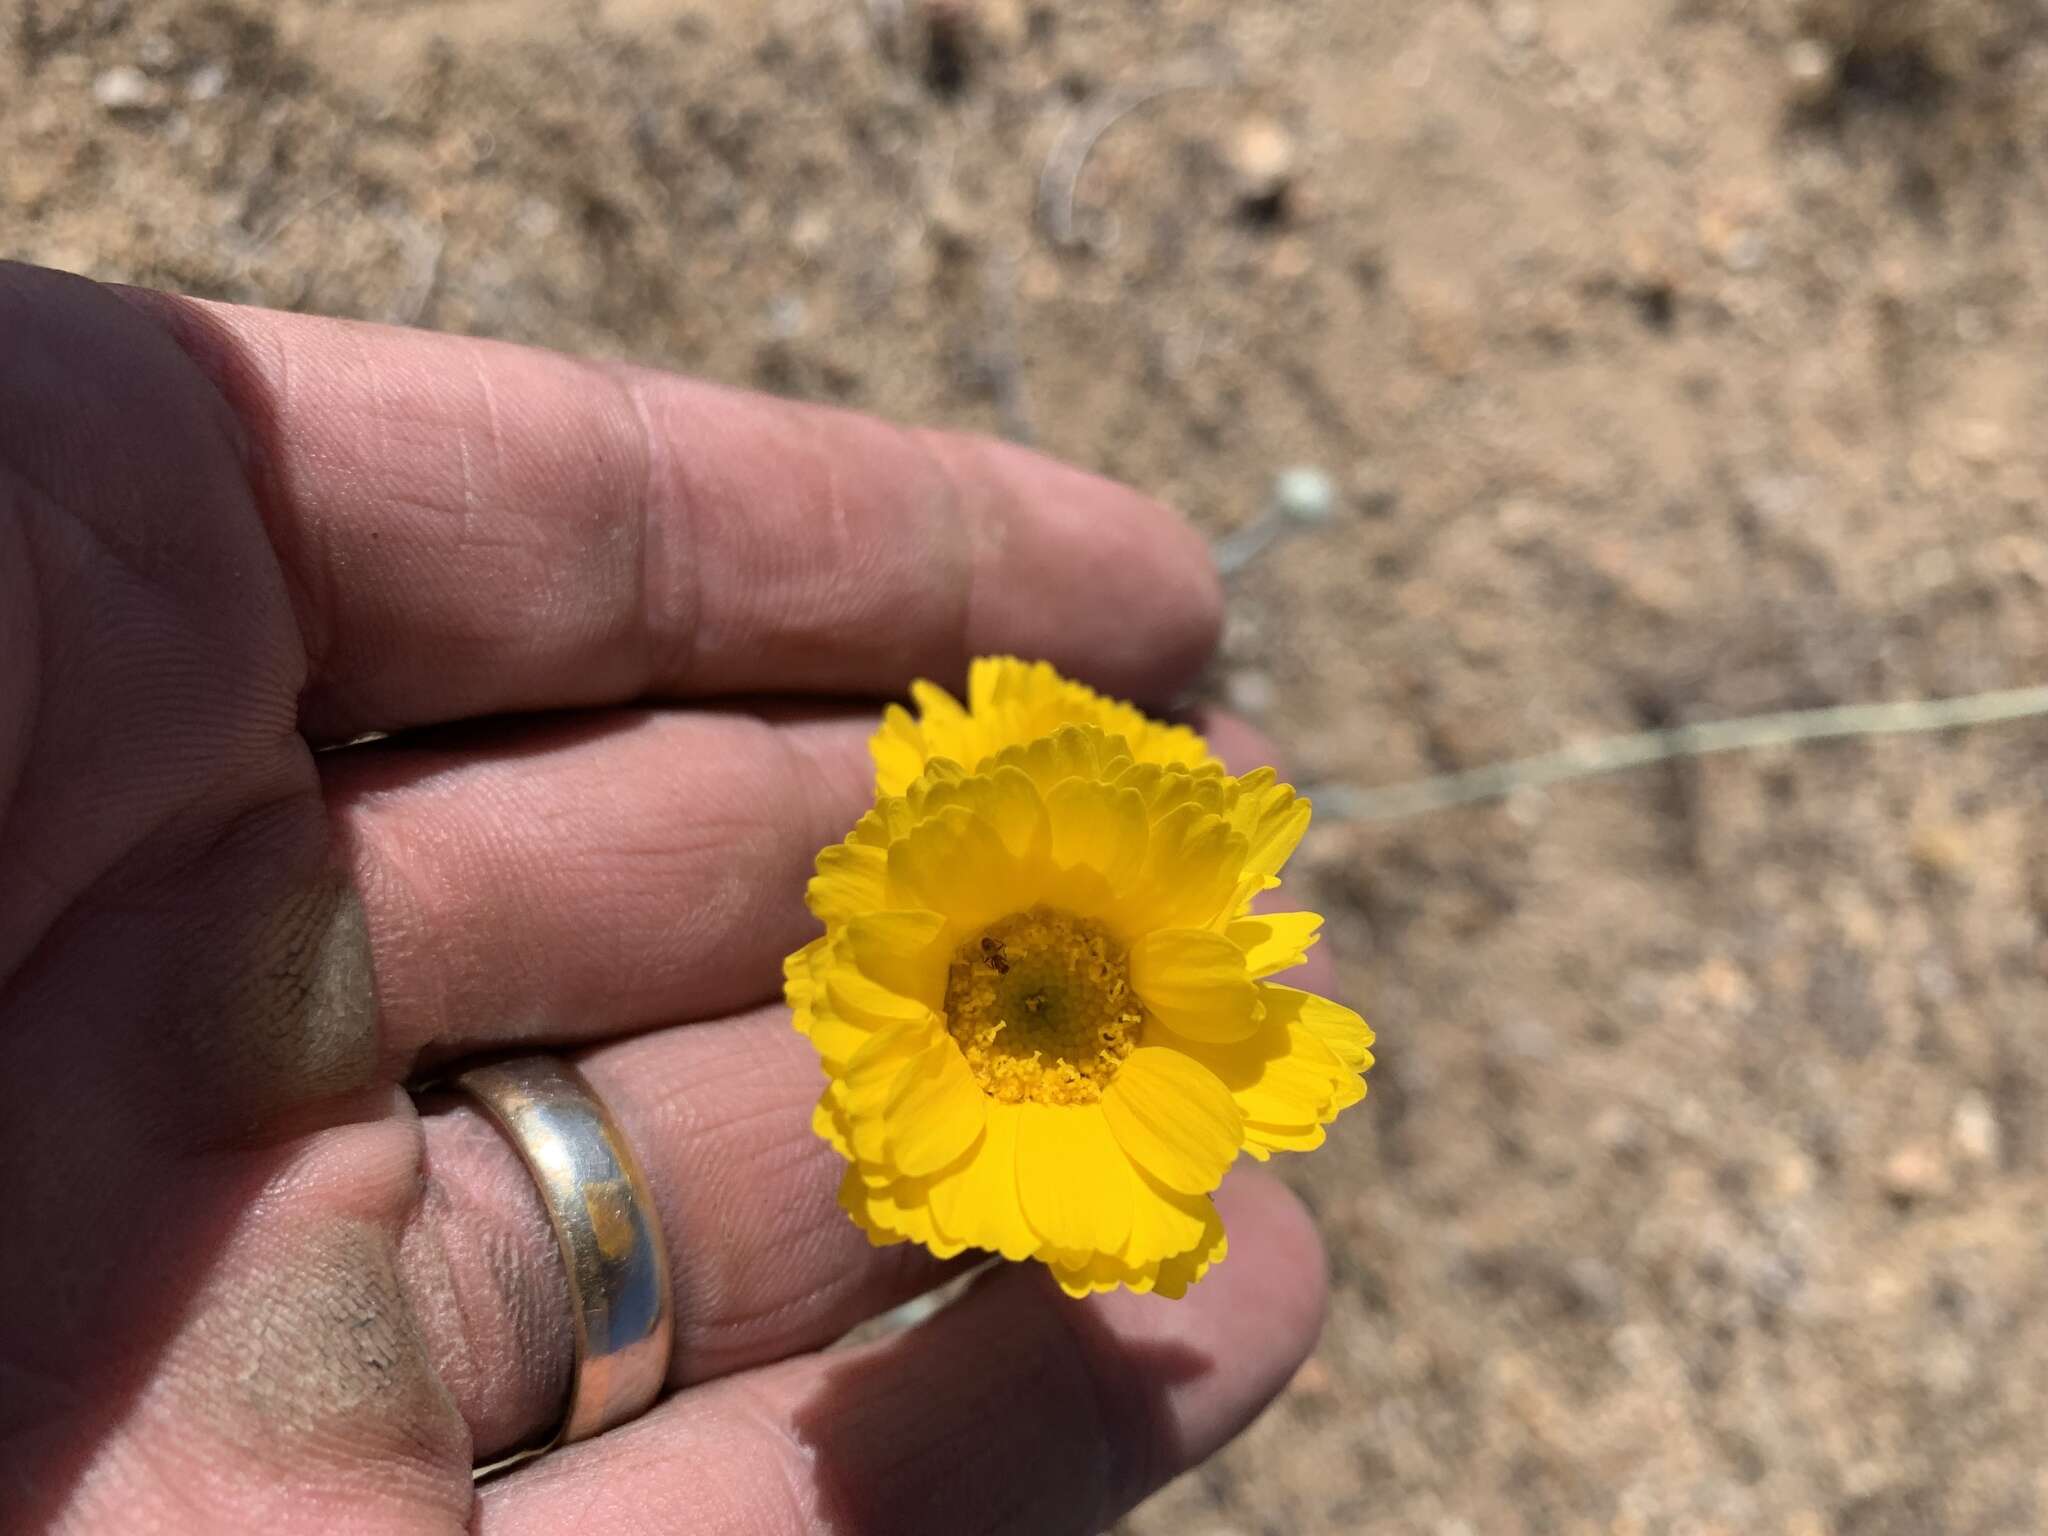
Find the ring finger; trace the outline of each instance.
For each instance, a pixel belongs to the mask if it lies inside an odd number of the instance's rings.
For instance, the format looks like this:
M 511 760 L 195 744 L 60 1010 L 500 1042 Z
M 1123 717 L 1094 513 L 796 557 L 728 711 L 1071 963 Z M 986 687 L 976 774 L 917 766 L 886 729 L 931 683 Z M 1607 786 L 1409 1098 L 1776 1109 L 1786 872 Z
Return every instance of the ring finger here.
M 920 1248 L 872 1248 L 834 1202 L 841 1164 L 809 1128 L 818 1082 L 815 1061 L 779 1009 L 669 1029 L 587 1052 L 577 1062 L 644 1166 L 669 1251 L 677 1327 L 666 1380 L 674 1388 L 823 1345 L 867 1317 L 934 1284 L 949 1271 Z M 424 1115 L 426 1190 L 401 1244 L 401 1260 L 431 1356 L 468 1422 L 481 1460 L 545 1437 L 562 1413 L 571 1365 L 570 1305 L 559 1252 L 530 1175 L 507 1140 L 466 1100 L 454 1100 Z

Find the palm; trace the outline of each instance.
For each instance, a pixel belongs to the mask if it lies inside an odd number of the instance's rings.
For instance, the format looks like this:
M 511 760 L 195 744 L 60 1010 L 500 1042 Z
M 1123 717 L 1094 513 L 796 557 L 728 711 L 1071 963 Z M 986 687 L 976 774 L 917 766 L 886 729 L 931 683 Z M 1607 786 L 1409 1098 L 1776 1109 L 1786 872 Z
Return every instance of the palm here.
M 0 1152 L 12 1203 L 0 1268 L 0 1490 L 9 1528 L 546 1529 L 595 1513 L 687 1530 L 1087 1530 L 1235 1430 L 1306 1346 L 1321 1294 L 1310 1238 L 1270 1186 L 1236 1191 L 1240 1254 L 1178 1310 L 1125 1299 L 1068 1307 L 1028 1273 L 1002 1273 L 930 1328 L 856 1353 L 810 1355 L 853 1323 L 941 1277 L 919 1253 L 870 1249 L 833 1206 L 831 1155 L 808 1137 L 815 1073 L 774 1005 L 778 958 L 808 934 L 799 894 L 809 855 L 856 816 L 869 786 L 858 720 L 785 704 L 763 712 L 632 708 L 635 699 L 895 691 L 913 672 L 957 670 L 968 647 L 1048 650 L 1115 687 L 1156 689 L 1201 660 L 1214 599 L 1187 541 L 1132 497 L 1024 457 L 500 348 L 180 304 L 0 267 Z M 573 1047 L 647 1162 L 670 1241 L 681 1313 L 668 1402 L 632 1425 L 471 1494 L 470 1465 L 545 1432 L 561 1403 L 569 1352 L 559 1265 L 531 1188 L 508 1148 L 467 1109 L 418 1115 L 400 1085 L 443 1059 L 528 1041 Z M 402 729 L 399 740 L 321 754 L 312 745 Z M 1000 548 L 1005 580 L 973 579 Z

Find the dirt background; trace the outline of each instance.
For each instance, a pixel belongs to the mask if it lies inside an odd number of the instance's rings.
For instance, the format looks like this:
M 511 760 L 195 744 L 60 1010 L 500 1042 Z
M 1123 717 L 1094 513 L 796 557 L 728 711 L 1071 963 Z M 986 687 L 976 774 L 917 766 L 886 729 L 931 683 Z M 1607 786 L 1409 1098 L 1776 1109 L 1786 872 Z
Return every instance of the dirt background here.
M 1256 517 L 1282 467 L 1318 465 L 1336 484 L 1336 515 L 1244 571 L 1214 689 L 1289 744 L 1306 781 L 1379 785 L 1652 725 L 1843 701 L 1951 694 L 2047 679 L 2048 10 L 2030 0 L 1156 0 L 1132 4 L 901 0 L 388 0 L 384 3 L 0 0 L 0 253 L 129 281 L 620 355 L 916 419 L 1011 433 L 1169 496 L 1218 536 Z M 1347 978 L 1383 1041 L 1371 1097 L 1293 1177 L 1325 1221 L 1337 1286 L 1326 1340 L 1279 1406 L 1230 1452 L 1133 1516 L 1133 1533 L 2026 1533 L 2048 1527 L 2048 728 L 2021 726 L 1718 758 L 1391 824 L 1320 823 L 1305 851 Z M 1075 172 L 1075 134 L 1143 96 Z

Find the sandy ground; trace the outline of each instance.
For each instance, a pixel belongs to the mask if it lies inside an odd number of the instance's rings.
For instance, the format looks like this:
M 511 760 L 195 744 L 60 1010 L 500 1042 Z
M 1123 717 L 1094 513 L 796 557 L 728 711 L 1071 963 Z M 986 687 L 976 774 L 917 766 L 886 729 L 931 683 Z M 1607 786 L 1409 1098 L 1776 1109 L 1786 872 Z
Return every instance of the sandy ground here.
M 129 281 L 621 355 L 905 417 L 1006 432 L 1165 494 L 1219 536 L 1255 516 L 1283 466 L 1319 465 L 1338 486 L 1337 516 L 1244 572 L 1214 690 L 1289 744 L 1307 781 L 1378 785 L 1654 725 L 1845 701 L 1951 694 L 2047 679 L 2048 13 L 2031 0 L 1155 0 L 1151 3 L 557 0 L 4 0 L 0 18 L 0 252 Z M 1347 980 L 1382 1038 L 1371 1098 L 1295 1176 L 1330 1236 L 1337 1295 L 1324 1345 L 1276 1409 L 1229 1453 L 1132 1517 L 1132 1533 L 1821 1533 L 2032 1532 L 2048 1524 L 2048 727 L 2022 726 L 1715 759 L 1393 824 L 1320 823 L 1305 853 Z M 1127 107 L 1082 162 L 1076 135 Z

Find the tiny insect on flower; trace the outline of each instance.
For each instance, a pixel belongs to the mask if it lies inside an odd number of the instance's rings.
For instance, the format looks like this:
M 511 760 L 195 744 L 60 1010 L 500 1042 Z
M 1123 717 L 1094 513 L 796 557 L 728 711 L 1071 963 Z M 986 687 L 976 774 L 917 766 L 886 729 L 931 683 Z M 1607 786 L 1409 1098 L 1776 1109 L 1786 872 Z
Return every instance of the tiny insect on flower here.
M 848 1162 L 840 1201 L 876 1244 L 915 1240 L 943 1258 L 973 1248 L 1044 1263 L 1072 1295 L 1121 1286 L 1178 1297 L 1225 1253 L 1225 1233 L 1210 1196 L 1236 1157 L 1315 1148 L 1335 1114 L 1363 1097 L 1373 1033 L 1350 1008 L 1267 979 L 1301 962 L 1322 923 L 1313 912 L 1251 913 L 1308 826 L 1309 806 L 1269 771 L 1229 776 L 1194 731 L 1157 723 L 1038 667 L 1004 659 L 975 663 L 967 708 L 921 684 L 922 720 L 894 710 L 875 739 L 880 797 L 846 840 L 821 852 L 807 899 L 826 932 L 786 961 L 786 997 L 828 1076 L 813 1127 Z

